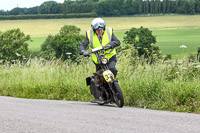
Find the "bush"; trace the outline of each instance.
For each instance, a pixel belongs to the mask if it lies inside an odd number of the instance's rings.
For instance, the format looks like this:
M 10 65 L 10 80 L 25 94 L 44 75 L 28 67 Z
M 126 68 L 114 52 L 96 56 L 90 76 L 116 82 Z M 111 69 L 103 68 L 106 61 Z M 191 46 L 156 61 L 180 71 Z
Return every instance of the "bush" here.
M 22 31 L 21 33 L 20 29 L 12 29 L 14 30 L 10 30 L 1 34 L 0 35 L 0 58 L 4 63 L 5 61 L 14 62 L 16 60 L 20 60 L 20 61 L 25 58 L 28 54 L 28 45 L 29 44 L 25 43 L 31 39 L 29 35 L 27 37 Z
M 51 44 L 52 46 L 51 42 L 52 44 L 52 37 L 54 36 L 49 35 L 45 41 L 41 46 L 41 50 L 39 54 L 39 56 L 45 58 L 46 59 L 50 59 L 54 57 L 55 57 L 55 51 L 52 47 Z
M 75 27 L 77 26 L 72 26 L 66 25 L 65 26 L 61 28 L 60 32 L 54 36 L 49 36 L 46 40 L 42 45 L 41 54 L 43 57 L 48 58 L 54 56 L 57 58 L 61 58 L 64 60 L 70 58 L 73 60 L 75 60 L 79 55 L 78 49 L 80 44 L 84 38 L 84 36 L 79 34 L 80 32 L 80 28 Z
M 166 61 L 167 60 L 171 60 L 172 58 L 171 54 L 167 54 L 164 58 L 163 60 Z
M 134 48 L 137 49 L 139 57 L 144 56 L 144 58 L 148 58 L 152 60 L 151 61 L 155 60 L 156 58 L 160 58 L 160 54 L 161 55 L 159 47 L 154 45 L 156 42 L 156 37 L 152 35 L 152 31 L 151 31 L 147 28 L 140 27 L 139 29 L 135 28 L 130 29 L 130 30 L 125 32 L 126 36 L 124 38 L 124 42 L 127 44 L 134 44 Z
M 195 62 L 196 60 L 196 54 L 190 53 L 188 56 L 188 61 L 191 62 Z

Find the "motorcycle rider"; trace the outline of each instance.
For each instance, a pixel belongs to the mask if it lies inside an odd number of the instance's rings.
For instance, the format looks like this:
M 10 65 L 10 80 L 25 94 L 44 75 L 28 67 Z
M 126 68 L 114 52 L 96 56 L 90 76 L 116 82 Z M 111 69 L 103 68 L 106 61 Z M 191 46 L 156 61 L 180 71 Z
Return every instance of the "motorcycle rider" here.
M 120 45 L 120 42 L 114 34 L 112 29 L 108 27 L 106 27 L 106 25 L 103 19 L 99 18 L 96 18 L 92 20 L 91 25 L 92 30 L 88 30 L 86 33 L 86 37 L 85 38 L 82 42 L 79 47 L 79 52 L 80 54 L 85 56 L 89 56 L 89 52 L 85 50 L 89 43 L 89 49 L 92 49 L 100 46 L 104 46 L 105 49 L 109 49 L 106 52 L 110 54 L 105 54 L 105 57 L 109 59 L 108 66 L 116 78 L 117 72 L 117 70 L 115 66 L 117 61 L 116 55 L 116 51 L 115 47 L 116 47 Z M 100 68 L 100 64 L 99 66 L 96 55 L 92 54 L 92 59 L 94 63 L 96 66 L 96 70 L 97 72 Z

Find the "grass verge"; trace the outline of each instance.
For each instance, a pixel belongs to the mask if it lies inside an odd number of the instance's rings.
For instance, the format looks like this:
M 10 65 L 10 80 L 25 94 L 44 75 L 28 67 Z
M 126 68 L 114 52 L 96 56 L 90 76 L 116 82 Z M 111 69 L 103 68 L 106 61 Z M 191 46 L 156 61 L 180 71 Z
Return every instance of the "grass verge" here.
M 186 112 L 200 113 L 200 64 L 188 63 L 187 61 L 158 63 L 151 65 L 145 63 L 140 60 L 136 65 L 132 63 L 132 60 L 125 55 L 121 55 L 117 64 L 117 68 L 119 72 L 117 77 L 124 94 L 126 106 L 130 106 L 142 108 L 148 108 L 153 109 Z M 23 98 L 44 99 L 69 100 L 76 101 L 89 101 L 93 98 L 90 93 L 89 89 L 86 85 L 85 78 L 92 75 L 95 70 L 95 67 L 91 60 L 85 58 L 80 60 L 80 63 L 63 62 L 59 60 L 46 61 L 37 59 L 30 59 L 26 64 L 17 63 L 10 65 L 0 65 L 0 95 L 7 96 L 19 97 Z

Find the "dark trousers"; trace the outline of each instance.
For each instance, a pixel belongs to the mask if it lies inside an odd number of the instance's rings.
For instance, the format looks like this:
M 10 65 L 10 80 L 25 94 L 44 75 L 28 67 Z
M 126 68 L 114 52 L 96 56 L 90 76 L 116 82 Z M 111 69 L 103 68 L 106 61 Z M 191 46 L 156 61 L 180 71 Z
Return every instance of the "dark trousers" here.
M 114 55 L 114 56 L 110 58 L 108 63 L 108 67 L 114 75 L 116 77 L 118 71 L 117 70 L 115 66 L 116 66 L 117 58 L 116 60 L 116 55 Z M 101 69 L 100 66 L 101 65 L 95 64 L 96 66 L 96 71 L 100 70 Z

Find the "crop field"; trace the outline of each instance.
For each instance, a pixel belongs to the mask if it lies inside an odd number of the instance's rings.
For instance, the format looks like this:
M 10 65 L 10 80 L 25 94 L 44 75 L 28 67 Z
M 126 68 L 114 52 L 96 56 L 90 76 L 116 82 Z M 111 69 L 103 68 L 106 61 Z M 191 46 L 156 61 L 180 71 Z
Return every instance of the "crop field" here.
M 171 55 L 182 54 L 183 52 L 187 53 L 192 52 L 194 51 L 197 52 L 197 48 L 200 47 L 200 29 L 178 29 L 174 30 L 159 30 L 153 31 L 153 33 L 157 38 L 157 45 L 162 49 L 162 53 L 165 54 L 173 54 Z M 185 49 L 181 49 L 180 46 L 183 45 L 187 46 L 187 48 Z
M 163 54 L 179 55 L 183 53 L 183 50 L 179 48 L 181 44 L 182 45 L 186 45 L 188 47 L 184 51 L 184 53 L 195 52 L 200 45 L 200 15 L 176 15 L 172 16 L 160 16 L 138 17 L 109 17 L 103 18 L 105 21 L 107 26 L 113 28 L 116 35 L 123 42 L 124 33 L 131 28 L 134 27 L 138 28 L 142 26 L 149 29 L 153 31 L 153 35 L 155 35 L 157 39 L 157 44 L 161 49 Z M 58 33 L 61 27 L 65 25 L 75 25 L 81 29 L 81 34 L 85 34 L 86 31 L 91 28 L 90 24 L 93 18 L 78 18 L 76 19 L 52 19 L 30 20 L 10 20 L 0 21 L 0 31 L 4 32 L 10 29 L 19 28 L 27 35 L 30 35 L 33 41 L 29 43 L 29 49 L 32 51 L 36 51 L 40 50 L 40 46 L 48 35 L 53 35 Z

